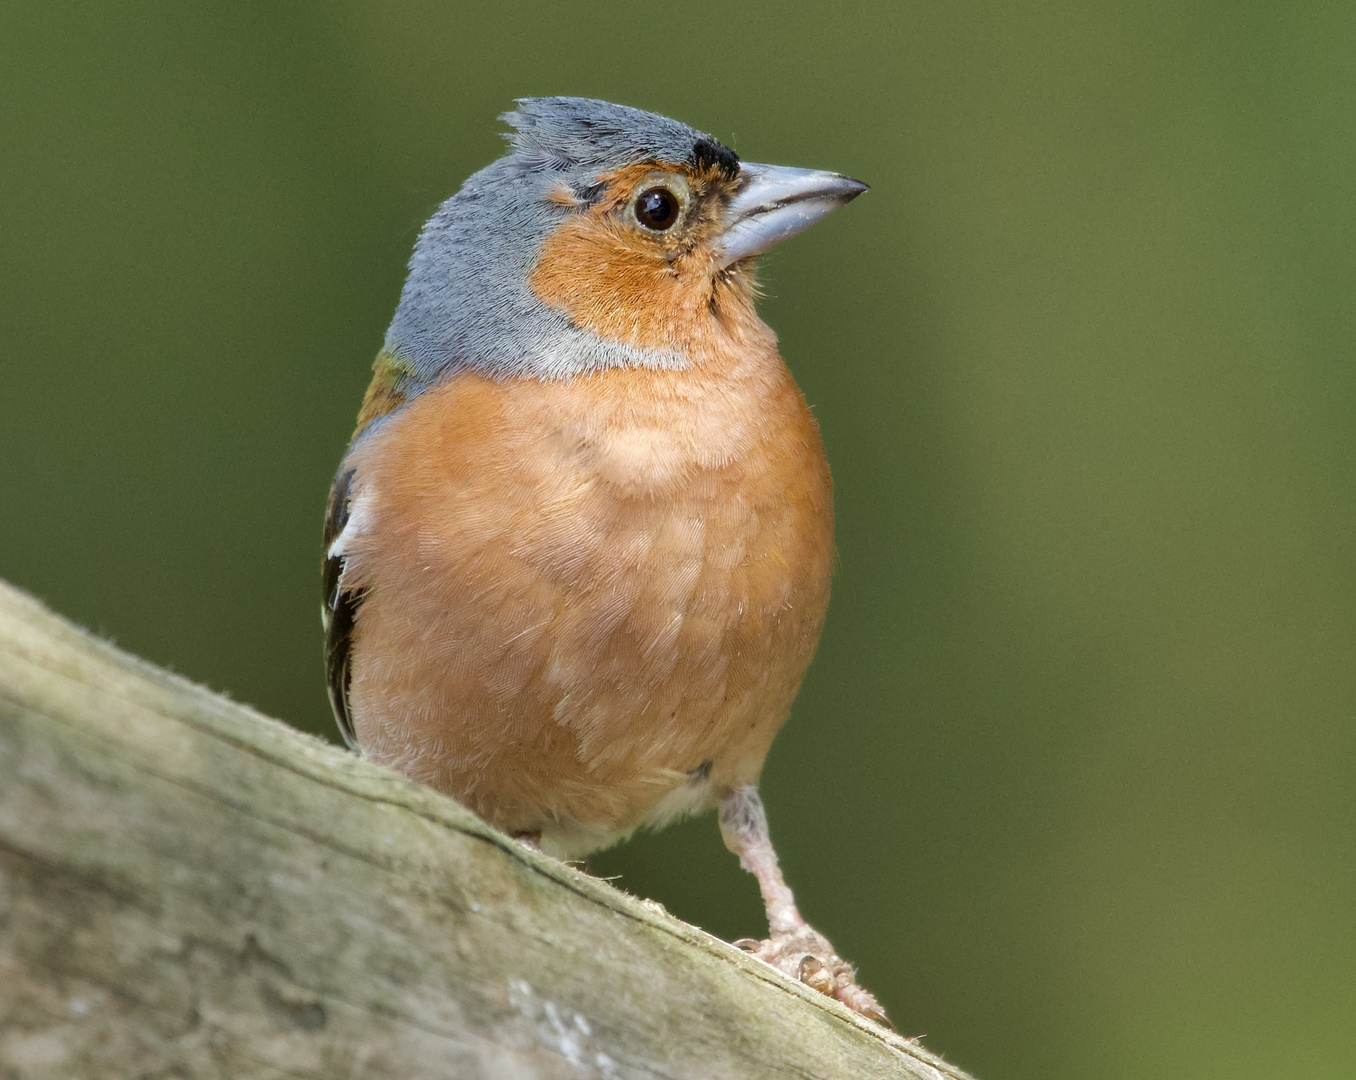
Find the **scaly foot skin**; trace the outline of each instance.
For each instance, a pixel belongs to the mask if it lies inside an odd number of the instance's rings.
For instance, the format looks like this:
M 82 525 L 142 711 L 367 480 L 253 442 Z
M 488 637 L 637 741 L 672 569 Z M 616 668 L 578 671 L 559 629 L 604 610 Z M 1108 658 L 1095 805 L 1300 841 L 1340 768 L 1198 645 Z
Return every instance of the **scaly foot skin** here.
M 860 1014 L 893 1030 L 894 1026 L 872 994 L 855 983 L 856 972 L 852 965 L 837 955 L 829 941 L 807 924 L 797 929 L 778 934 L 767 940 L 741 939 L 733 944 L 793 978 L 826 995 L 835 998 Z

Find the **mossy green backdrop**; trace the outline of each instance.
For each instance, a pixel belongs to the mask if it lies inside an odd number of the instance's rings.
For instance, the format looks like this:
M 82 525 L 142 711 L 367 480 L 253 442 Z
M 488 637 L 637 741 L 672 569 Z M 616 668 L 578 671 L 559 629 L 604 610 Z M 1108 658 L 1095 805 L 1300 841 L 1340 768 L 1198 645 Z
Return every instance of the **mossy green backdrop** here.
M 1356 322 L 1356 5 L 1321 3 L 1055 3 L 455 5 L 430 3 L 32 4 L 0 15 L 0 573 L 126 647 L 312 731 L 332 734 L 320 663 L 318 548 L 322 507 L 422 221 L 466 176 L 501 152 L 498 115 L 520 94 L 583 93 L 670 113 L 727 139 L 746 159 L 831 168 L 868 180 L 872 192 L 767 259 L 765 313 L 820 420 L 836 476 L 841 568 L 820 654 L 764 774 L 775 839 L 804 909 L 860 967 L 902 1028 L 987 1080 L 1356 1076 Z M 727 938 L 762 931 L 754 886 L 724 850 L 709 816 L 594 859 L 593 869 Z

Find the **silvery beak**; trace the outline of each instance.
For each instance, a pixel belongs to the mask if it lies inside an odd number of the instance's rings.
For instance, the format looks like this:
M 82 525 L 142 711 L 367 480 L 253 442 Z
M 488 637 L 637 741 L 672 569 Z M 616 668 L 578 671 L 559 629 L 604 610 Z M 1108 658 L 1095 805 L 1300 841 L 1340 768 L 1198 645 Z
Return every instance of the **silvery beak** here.
M 763 253 L 782 241 L 797 234 L 868 189 L 868 185 L 840 174 L 815 170 L 743 162 L 740 169 L 741 187 L 726 208 L 724 220 L 725 228 L 720 240 L 722 269 L 742 259 Z

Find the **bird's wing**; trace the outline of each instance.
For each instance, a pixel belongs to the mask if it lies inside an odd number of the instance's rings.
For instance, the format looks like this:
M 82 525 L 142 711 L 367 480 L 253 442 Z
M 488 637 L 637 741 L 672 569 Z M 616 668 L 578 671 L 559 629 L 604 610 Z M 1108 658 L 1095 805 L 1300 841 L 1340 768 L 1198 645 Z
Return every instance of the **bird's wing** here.
M 345 560 L 336 543 L 349 521 L 349 501 L 354 469 L 342 466 L 330 490 L 324 530 L 322 622 L 326 633 L 326 664 L 329 696 L 338 724 L 347 744 L 352 748 L 358 749 L 348 702 L 351 642 L 355 617 L 364 595 L 363 590 L 345 590 L 342 581 Z

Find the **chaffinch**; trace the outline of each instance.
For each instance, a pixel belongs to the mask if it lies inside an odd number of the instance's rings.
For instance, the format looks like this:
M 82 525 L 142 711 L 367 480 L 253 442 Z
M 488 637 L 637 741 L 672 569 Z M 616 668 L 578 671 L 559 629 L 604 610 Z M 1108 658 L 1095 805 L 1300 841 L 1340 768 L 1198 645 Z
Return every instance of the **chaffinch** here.
M 330 697 L 346 741 L 368 756 L 454 797 L 495 825 L 555 856 L 574 859 L 646 827 L 718 806 L 723 841 L 758 880 L 770 924 L 769 940 L 740 943 L 778 968 L 879 1021 L 885 1014 L 826 940 L 803 921 L 779 870 L 756 785 L 765 756 L 789 709 L 821 634 L 834 556 L 830 474 L 816 423 L 755 308 L 754 258 L 865 191 L 866 185 L 835 173 L 747 163 L 712 137 L 665 117 L 594 99 L 524 98 L 506 120 L 511 152 L 472 176 L 421 230 L 395 315 L 330 496 L 324 539 L 324 612 Z

